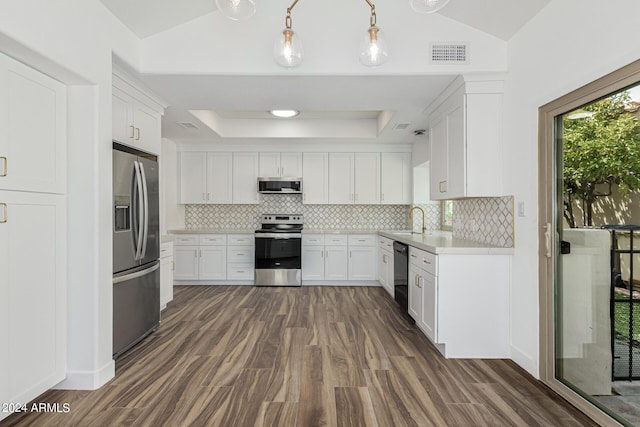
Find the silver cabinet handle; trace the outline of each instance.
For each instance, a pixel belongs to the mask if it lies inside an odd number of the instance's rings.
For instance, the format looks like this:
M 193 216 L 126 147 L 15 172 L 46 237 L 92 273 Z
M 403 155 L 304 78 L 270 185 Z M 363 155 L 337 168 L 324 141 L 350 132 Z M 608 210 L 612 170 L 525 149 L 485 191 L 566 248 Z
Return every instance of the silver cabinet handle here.
M 129 126 L 131 130 L 131 134 L 130 138 L 132 139 L 135 138 L 135 128 L 132 124 L 131 126 Z
M 422 288 L 422 284 L 421 281 L 423 278 L 423 277 L 419 275 L 418 278 L 418 288 L 422 289 L 420 288 Z
M 202 250 L 199 250 L 199 256 L 202 257 Z
M 414 282 L 416 287 L 418 287 L 418 277 L 419 277 L 417 273 L 414 278 Z
M 423 262 L 429 265 L 432 263 L 426 259 L 423 259 Z
M 137 133 L 137 137 L 136 139 L 138 142 L 141 138 L 141 133 L 140 128 L 136 128 Z
M 7 223 L 8 219 L 8 207 L 6 203 L 0 203 L 0 207 L 1 205 L 3 209 L 3 216 L 1 221 L 0 219 L 0 224 L 2 224 Z
M 418 257 L 414 254 L 409 255 L 414 258 Z
M 2 173 L 0 176 L 1 177 L 6 177 L 7 175 L 7 158 L 3 156 L 1 158 L 0 156 L 0 160 L 2 160 L 3 165 L 2 169 Z

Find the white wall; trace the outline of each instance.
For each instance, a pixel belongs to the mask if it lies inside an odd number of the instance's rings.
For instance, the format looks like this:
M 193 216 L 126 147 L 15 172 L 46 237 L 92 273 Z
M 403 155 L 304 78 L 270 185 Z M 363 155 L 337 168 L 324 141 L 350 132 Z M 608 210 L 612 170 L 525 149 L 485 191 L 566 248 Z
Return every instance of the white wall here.
M 636 0 L 620 0 L 605 3 L 595 0 L 554 0 L 524 28 L 509 41 L 509 70 L 505 93 L 504 159 L 504 193 L 514 195 L 516 204 L 521 201 L 526 203 L 526 217 L 515 217 L 515 234 L 516 238 L 511 295 L 512 359 L 537 377 L 539 368 L 538 247 L 537 199 L 538 195 L 537 175 L 538 171 L 537 152 L 537 116 L 539 107 L 639 58 L 640 50 L 637 34 L 640 3 Z
M 113 51 L 132 64 L 137 64 L 139 41 L 97 0 L 59 0 L 52 2 L 33 0 L 9 0 L 0 2 L 0 50 L 29 65 L 71 86 L 69 93 L 68 186 L 67 190 L 69 219 L 68 246 L 68 378 L 59 386 L 71 388 L 97 388 L 114 376 L 114 364 L 112 358 L 112 276 L 111 177 L 111 65 Z

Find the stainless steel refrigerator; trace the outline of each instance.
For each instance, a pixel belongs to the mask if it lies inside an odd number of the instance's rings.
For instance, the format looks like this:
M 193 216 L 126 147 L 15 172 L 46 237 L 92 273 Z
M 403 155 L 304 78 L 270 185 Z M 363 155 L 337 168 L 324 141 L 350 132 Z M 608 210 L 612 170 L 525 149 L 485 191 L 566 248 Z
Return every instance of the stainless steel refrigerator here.
M 113 354 L 115 359 L 156 329 L 160 320 L 159 229 L 159 187 L 157 158 L 153 156 L 120 145 L 114 142 L 113 153 Z

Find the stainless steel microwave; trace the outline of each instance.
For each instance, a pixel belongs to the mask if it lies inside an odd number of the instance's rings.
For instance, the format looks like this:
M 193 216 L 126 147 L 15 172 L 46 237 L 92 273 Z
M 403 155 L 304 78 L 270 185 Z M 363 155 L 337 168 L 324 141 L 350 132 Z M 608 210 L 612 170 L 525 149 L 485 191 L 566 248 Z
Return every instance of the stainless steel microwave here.
M 283 177 L 260 177 L 258 180 L 258 192 L 265 194 L 302 194 L 302 179 L 293 177 L 289 178 Z

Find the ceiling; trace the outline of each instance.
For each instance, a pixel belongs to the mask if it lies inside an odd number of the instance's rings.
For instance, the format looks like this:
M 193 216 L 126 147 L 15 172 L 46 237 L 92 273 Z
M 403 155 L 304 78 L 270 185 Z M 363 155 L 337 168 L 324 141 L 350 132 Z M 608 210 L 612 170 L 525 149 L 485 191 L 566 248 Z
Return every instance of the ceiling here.
M 183 143 L 202 142 L 254 141 L 265 139 L 280 139 L 317 141 L 326 140 L 347 140 L 354 142 L 406 143 L 413 142 L 414 131 L 426 127 L 425 109 L 453 80 L 458 74 L 401 76 L 397 75 L 362 75 L 354 76 L 308 75 L 302 76 L 286 71 L 277 76 L 250 75 L 187 75 L 139 74 L 129 67 L 130 72 L 169 104 L 163 120 L 163 136 Z M 101 0 L 106 7 L 142 40 L 177 27 L 188 25 L 204 15 L 217 14 L 215 0 Z M 453 0 L 438 13 L 502 40 L 507 40 L 552 0 Z M 271 109 L 284 109 L 297 108 L 302 114 L 292 119 L 274 119 L 265 112 Z M 268 6 L 266 1 L 258 0 L 258 9 Z

